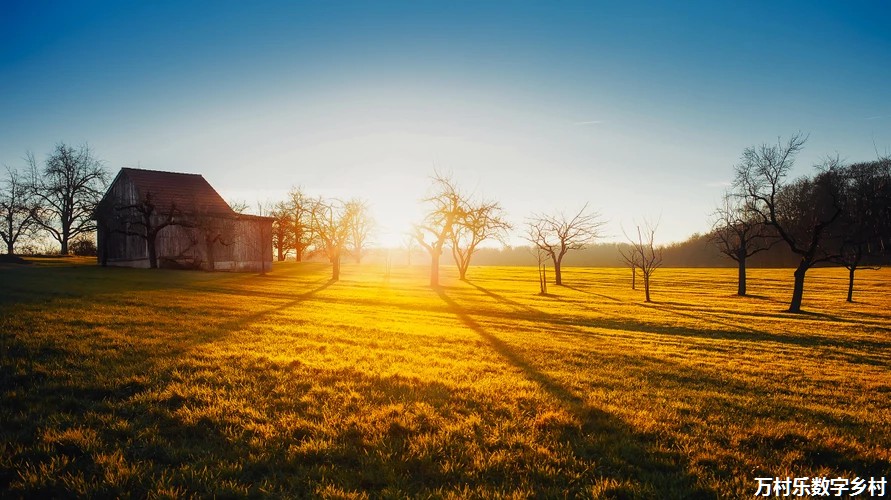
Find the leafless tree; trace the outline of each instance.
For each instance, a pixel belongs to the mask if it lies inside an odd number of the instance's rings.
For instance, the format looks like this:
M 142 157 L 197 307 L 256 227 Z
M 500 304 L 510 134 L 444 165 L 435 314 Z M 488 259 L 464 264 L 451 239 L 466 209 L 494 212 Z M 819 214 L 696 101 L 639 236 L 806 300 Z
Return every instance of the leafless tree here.
M 294 218 L 294 212 L 288 203 L 280 201 L 275 204 L 273 208 L 269 213 L 273 219 L 272 226 L 272 242 L 276 252 L 277 261 L 281 262 L 285 260 L 288 254 L 294 247 L 295 241 Z
M 243 200 L 234 200 L 228 203 L 229 207 L 235 212 L 239 214 L 242 214 L 248 211 L 249 206 L 247 202 Z
M 147 192 L 138 203 L 127 205 L 119 205 L 111 207 L 111 212 L 115 220 L 112 231 L 131 236 L 136 236 L 145 239 L 149 261 L 149 267 L 155 270 L 158 266 L 158 260 L 156 247 L 157 237 L 161 230 L 169 226 L 186 223 L 178 207 L 174 205 L 159 208 L 153 201 L 153 193 Z M 99 209 L 104 209 L 105 199 Z
M 341 266 L 341 258 L 351 232 L 353 221 L 353 213 L 348 204 L 338 200 L 325 200 L 320 198 L 316 200 L 311 211 L 312 226 L 315 233 L 318 237 L 324 252 L 332 264 L 332 281 L 339 281 Z
M 632 275 L 631 289 L 636 290 L 636 282 L 637 270 L 640 266 L 638 254 L 635 246 L 620 245 L 618 248 L 622 261 L 630 267 Z
M 538 275 L 538 282 L 541 295 L 547 295 L 547 276 L 546 272 L 547 262 L 549 255 L 543 250 L 540 247 L 533 245 L 530 250 L 536 258 Z M 535 227 L 531 225 L 527 225 L 527 235 L 526 237 L 529 241 L 533 241 L 535 234 L 534 235 Z
M 744 197 L 746 203 L 760 222 L 771 227 L 776 233 L 800 259 L 794 274 L 793 293 L 788 312 L 800 313 L 806 272 L 817 263 L 831 260 L 836 257 L 828 250 L 826 238 L 830 235 L 829 230 L 836 223 L 843 212 L 840 199 L 841 179 L 838 170 L 837 160 L 828 160 L 821 171 L 813 178 L 802 178 L 790 183 L 784 182 L 794 165 L 794 160 L 808 138 L 799 134 L 794 135 L 787 141 L 747 148 L 735 170 L 734 186 Z
M 748 258 L 760 252 L 768 250 L 778 240 L 772 237 L 769 228 L 753 209 L 744 197 L 730 193 L 725 193 L 722 205 L 713 213 L 713 227 L 710 236 L 711 241 L 716 245 L 719 251 L 737 262 L 738 268 L 738 296 L 745 296 L 747 283 L 746 276 L 746 264 Z
M 203 247 L 207 270 L 214 271 L 217 267 L 217 254 L 216 250 L 220 247 L 226 247 L 235 244 L 238 233 L 235 228 L 237 217 L 241 217 L 243 212 L 247 210 L 247 203 L 244 209 L 236 217 L 219 214 L 207 213 L 200 211 L 195 211 L 189 215 L 188 219 L 180 222 L 181 226 L 191 228 L 190 234 L 197 238 L 193 243 L 198 246 Z M 263 263 L 261 255 L 261 268 Z
M 866 263 L 870 259 L 885 253 L 886 240 L 890 237 L 888 224 L 891 213 L 891 159 L 883 159 L 878 161 L 854 164 L 843 168 L 843 196 L 845 209 L 834 235 L 839 246 L 836 262 L 844 266 L 849 271 L 847 302 L 853 302 L 853 296 L 855 273 L 858 269 L 879 269 L 878 265 Z
M 439 283 L 439 267 L 443 246 L 449 240 L 457 220 L 461 217 L 464 204 L 464 197 L 457 188 L 452 179 L 437 172 L 433 177 L 433 183 L 431 187 L 431 194 L 424 200 L 428 207 L 424 220 L 414 227 L 415 238 L 422 247 L 426 249 L 431 258 L 431 264 L 430 287 L 437 287 Z M 430 242 L 426 241 L 429 236 Z
M 366 201 L 356 198 L 348 202 L 348 209 L 352 217 L 351 226 L 348 244 L 350 248 L 350 252 L 357 264 L 361 263 L 361 259 L 371 242 L 372 234 L 375 228 L 375 221 L 371 213 L 370 207 Z
M 407 265 L 411 267 L 411 262 L 412 254 L 415 248 L 416 239 L 414 235 L 409 233 L 405 236 L 404 241 L 404 245 L 403 245 L 406 250 L 407 261 Z
M 573 217 L 568 217 L 563 213 L 555 215 L 535 214 L 527 221 L 527 237 L 532 244 L 546 253 L 552 259 L 555 277 L 555 284 L 562 285 L 561 263 L 567 251 L 583 249 L 601 235 L 600 230 L 605 223 L 598 212 L 589 212 L 587 203 Z
M 32 190 L 28 183 L 24 180 L 16 170 L 6 167 L 7 175 L 0 193 L 0 231 L 0 235 L 6 245 L 8 254 L 14 254 L 15 246 L 20 237 L 29 235 L 37 224 L 37 216 L 39 207 Z
M 104 192 L 108 182 L 108 174 L 101 161 L 96 158 L 89 146 L 83 145 L 76 149 L 61 142 L 46 159 L 44 167 L 40 169 L 32 153 L 28 153 L 26 159 L 30 168 L 30 183 L 42 209 L 38 213 L 37 224 L 59 243 L 61 254 L 68 254 L 68 242 L 78 235 L 93 232 L 96 228 L 94 217 L 95 209 Z
M 292 213 L 293 229 L 293 246 L 295 253 L 295 259 L 298 263 L 302 261 L 306 251 L 316 243 L 316 235 L 314 231 L 313 216 L 313 211 L 317 201 L 308 196 L 301 187 L 293 187 L 289 193 L 288 198 L 289 207 Z
M 267 233 L 269 234 L 271 242 L 271 236 L 266 229 L 266 225 L 262 221 L 262 217 L 268 217 L 271 210 L 267 204 L 258 201 L 257 206 L 258 207 L 257 214 L 260 217 L 256 219 L 257 221 L 258 239 L 256 243 L 259 267 L 261 276 L 265 276 L 267 271 L 266 260 L 268 256 L 271 260 L 272 254 L 272 248 L 266 248 L 265 245 Z
M 644 283 L 645 297 L 645 302 L 651 302 L 650 285 L 650 280 L 653 274 L 662 264 L 662 249 L 655 246 L 654 240 L 656 231 L 658 227 L 658 223 L 653 224 L 647 221 L 644 224 L 642 229 L 640 225 L 636 225 L 636 235 L 625 235 L 632 247 L 632 255 L 631 260 L 636 263 L 641 272 Z
M 497 202 L 485 201 L 465 201 L 450 236 L 452 253 L 459 271 L 460 280 L 464 280 L 473 255 L 480 243 L 491 238 L 502 239 L 511 226 L 505 219 L 501 207 Z

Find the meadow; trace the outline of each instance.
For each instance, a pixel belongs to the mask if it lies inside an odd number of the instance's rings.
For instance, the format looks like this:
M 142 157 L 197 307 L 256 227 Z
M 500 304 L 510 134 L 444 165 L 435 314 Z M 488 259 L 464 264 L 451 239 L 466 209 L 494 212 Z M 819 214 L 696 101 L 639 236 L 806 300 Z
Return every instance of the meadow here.
M 0 265 L 0 491 L 4 497 L 111 497 L 532 498 L 752 498 L 758 477 L 891 477 L 891 270 L 860 271 L 854 303 L 846 303 L 846 270 L 816 269 L 808 272 L 803 315 L 785 313 L 791 291 L 791 269 L 750 269 L 749 297 L 735 297 L 735 269 L 659 269 L 653 278 L 653 303 L 644 304 L 641 290 L 631 290 L 628 269 L 566 268 L 563 287 L 549 285 L 549 295 L 539 295 L 535 268 L 471 266 L 466 283 L 444 268 L 441 289 L 427 287 L 426 267 L 344 265 L 340 282 L 329 282 L 329 265 L 278 263 L 269 275 L 102 268 L 85 261 L 47 259 L 28 266 Z

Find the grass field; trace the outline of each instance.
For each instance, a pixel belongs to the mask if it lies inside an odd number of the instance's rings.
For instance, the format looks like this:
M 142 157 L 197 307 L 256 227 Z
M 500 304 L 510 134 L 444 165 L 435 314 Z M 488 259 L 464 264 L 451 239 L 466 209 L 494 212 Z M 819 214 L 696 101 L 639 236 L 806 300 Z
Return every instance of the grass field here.
M 791 291 L 791 270 L 750 270 L 749 298 L 735 297 L 735 270 L 661 269 L 654 278 L 652 305 L 629 286 L 629 270 L 566 268 L 565 287 L 549 286 L 550 295 L 539 296 L 534 268 L 471 268 L 466 283 L 446 269 L 441 290 L 427 288 L 424 268 L 344 267 L 341 282 L 328 283 L 329 267 L 318 264 L 278 264 L 269 276 L 101 268 L 72 261 L 44 261 L 33 266 L 0 266 L 0 388 L 0 492 L 11 497 L 127 496 L 144 497 L 508 497 L 704 498 L 753 497 L 758 476 L 891 477 L 891 270 L 861 272 L 853 304 L 845 303 L 846 272 L 821 268 L 808 272 L 803 315 L 784 313 Z

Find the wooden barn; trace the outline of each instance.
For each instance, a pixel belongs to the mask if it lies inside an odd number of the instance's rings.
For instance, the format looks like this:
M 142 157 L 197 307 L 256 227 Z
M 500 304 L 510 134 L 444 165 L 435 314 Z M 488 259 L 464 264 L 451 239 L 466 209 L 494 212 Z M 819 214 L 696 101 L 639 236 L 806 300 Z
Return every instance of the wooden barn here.
M 98 259 L 102 265 L 137 267 L 161 267 L 254 272 L 271 269 L 272 255 L 272 218 L 236 213 L 201 175 L 127 168 L 122 168 L 112 183 L 96 210 Z

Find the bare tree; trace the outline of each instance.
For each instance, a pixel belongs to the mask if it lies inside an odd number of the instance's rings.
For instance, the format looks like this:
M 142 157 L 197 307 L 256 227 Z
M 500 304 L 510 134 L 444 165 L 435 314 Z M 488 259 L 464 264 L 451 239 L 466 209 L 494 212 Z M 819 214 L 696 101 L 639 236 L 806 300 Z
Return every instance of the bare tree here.
M 293 246 L 295 253 L 295 259 L 298 263 L 302 261 L 306 251 L 316 242 L 316 235 L 314 231 L 313 216 L 313 210 L 316 205 L 317 200 L 312 199 L 303 191 L 302 187 L 293 187 L 289 193 L 289 206 L 292 213 L 293 229 Z
M 451 179 L 436 172 L 433 177 L 433 184 L 431 188 L 431 195 L 424 200 L 428 206 L 428 210 L 423 221 L 414 227 L 415 238 L 422 247 L 426 249 L 431 258 L 431 264 L 430 287 L 437 287 L 439 283 L 439 267 L 443 246 L 450 237 L 454 228 L 456 221 L 461 217 L 464 204 L 464 198 Z M 429 237 L 430 241 L 425 240 Z
M 840 178 L 837 161 L 829 160 L 813 179 L 803 178 L 788 184 L 784 182 L 794 164 L 794 160 L 808 138 L 796 133 L 785 144 L 780 140 L 777 144 L 746 148 L 741 161 L 736 167 L 734 187 L 745 197 L 745 201 L 759 220 L 773 229 L 776 233 L 800 259 L 794 274 L 793 293 L 788 312 L 800 313 L 806 272 L 817 263 L 828 261 L 835 257 L 827 250 L 826 240 L 829 230 L 842 214 L 840 195 Z
M 746 296 L 746 264 L 748 258 L 760 252 L 768 250 L 777 240 L 770 237 L 769 228 L 753 209 L 745 198 L 731 193 L 725 193 L 722 206 L 713 213 L 713 227 L 710 238 L 720 252 L 737 262 L 738 266 L 738 296 Z
M 568 217 L 563 213 L 555 215 L 534 214 L 527 222 L 528 228 L 527 235 L 530 242 L 550 256 L 553 263 L 556 285 L 562 285 L 562 276 L 561 265 L 564 257 L 568 251 L 582 249 L 599 237 L 601 228 L 605 223 L 598 212 L 587 212 L 589 206 L 585 204 L 574 216 Z
M 650 287 L 650 280 L 653 274 L 662 264 L 662 249 L 655 246 L 654 240 L 655 232 L 658 227 L 658 223 L 652 224 L 646 221 L 642 229 L 640 225 L 636 226 L 636 236 L 629 236 L 626 232 L 626 237 L 632 245 L 632 255 L 631 260 L 636 263 L 641 272 L 644 283 L 645 297 L 645 302 L 651 302 Z
M 193 229 L 188 233 L 194 237 L 193 244 L 203 246 L 206 262 L 206 268 L 211 271 L 217 270 L 217 248 L 230 246 L 236 242 L 239 232 L 235 230 L 236 217 L 243 217 L 242 212 L 247 211 L 247 204 L 244 202 L 244 209 L 235 216 L 228 216 L 220 214 L 209 213 L 198 210 L 190 214 L 187 221 L 180 220 L 178 225 Z M 261 266 L 263 266 L 263 261 L 261 256 Z
M 157 207 L 153 200 L 153 193 L 147 192 L 141 200 L 135 204 L 114 206 L 112 208 L 115 219 L 114 227 L 112 231 L 144 239 L 146 243 L 150 269 L 158 268 L 158 260 L 156 246 L 157 237 L 161 230 L 171 225 L 186 224 L 179 209 L 175 204 L 165 207 Z M 107 202 L 103 199 L 102 206 Z
M 638 253 L 634 246 L 628 246 L 622 245 L 618 247 L 621 258 L 624 263 L 630 267 L 632 275 L 631 289 L 636 290 L 636 283 L 637 269 L 640 267 Z
M 406 250 L 407 261 L 407 265 L 411 267 L 411 258 L 415 248 L 416 239 L 414 235 L 410 233 L 405 236 L 404 241 L 404 246 Z
M 76 149 L 61 142 L 47 158 L 43 170 L 39 169 L 33 154 L 28 153 L 26 159 L 30 167 L 31 185 L 41 206 L 37 219 L 37 224 L 59 243 L 61 254 L 68 254 L 68 242 L 78 235 L 95 231 L 96 227 L 94 216 L 95 209 L 104 192 L 108 182 L 108 174 L 101 161 L 96 158 L 89 146 L 84 145 Z
M 350 252 L 357 264 L 361 263 L 361 259 L 371 242 L 371 237 L 375 227 L 375 222 L 367 202 L 357 198 L 348 202 L 348 209 L 352 217 L 351 227 L 348 244 L 350 248 Z
M 503 239 L 504 235 L 511 227 L 504 217 L 502 209 L 497 202 L 485 201 L 465 201 L 450 236 L 452 253 L 459 271 L 460 280 L 464 280 L 473 255 L 480 243 L 490 238 Z
M 530 248 L 530 250 L 536 258 L 538 275 L 538 280 L 540 292 L 541 295 L 547 295 L 547 281 L 546 268 L 549 255 L 539 247 L 533 244 Z M 528 224 L 526 239 L 533 241 L 536 235 L 535 233 L 536 227 Z
M 228 203 L 229 207 L 231 208 L 233 212 L 240 214 L 246 213 L 249 207 L 247 202 L 243 200 L 234 200 Z
M 16 244 L 20 237 L 28 235 L 37 224 L 38 205 L 32 190 L 28 184 L 20 176 L 17 170 L 6 167 L 7 175 L 0 193 L 0 229 L 0 235 L 6 245 L 8 254 L 14 254 Z
M 324 252 L 332 264 L 332 281 L 339 281 L 341 266 L 341 257 L 350 236 L 353 220 L 353 213 L 349 205 L 338 200 L 325 200 L 320 198 L 315 201 L 311 212 L 312 226 L 315 233 L 318 237 Z
M 853 302 L 853 296 L 855 273 L 858 269 L 878 269 L 880 266 L 867 263 L 869 259 L 879 255 L 885 251 L 885 241 L 888 237 L 888 213 L 891 209 L 891 159 L 849 165 L 843 169 L 843 193 L 845 209 L 835 235 L 839 246 L 836 262 L 844 266 L 849 271 L 847 302 Z
M 272 242 L 276 252 L 277 261 L 281 262 L 285 260 L 289 252 L 293 249 L 295 242 L 294 219 L 294 212 L 288 203 L 280 201 L 273 208 L 269 213 L 273 219 L 272 226 Z

